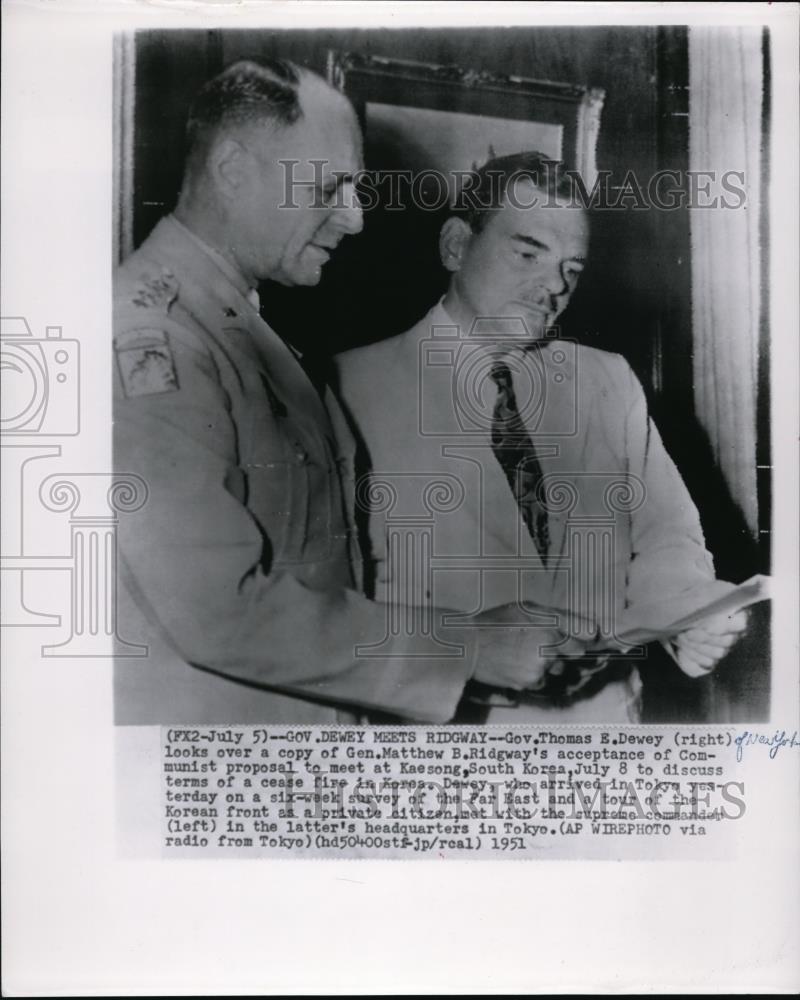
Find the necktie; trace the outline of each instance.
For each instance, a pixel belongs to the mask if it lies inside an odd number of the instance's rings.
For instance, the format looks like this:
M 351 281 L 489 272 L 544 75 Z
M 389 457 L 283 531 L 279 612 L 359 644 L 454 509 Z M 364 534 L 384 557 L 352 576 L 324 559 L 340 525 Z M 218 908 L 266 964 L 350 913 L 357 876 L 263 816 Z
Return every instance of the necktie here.
M 535 544 L 543 564 L 547 567 L 547 557 L 549 538 L 546 507 L 537 499 L 536 493 L 543 477 L 543 472 L 533 443 L 520 416 L 514 391 L 512 375 L 508 365 L 496 360 L 492 365 L 491 377 L 499 389 L 493 413 L 491 432 L 492 449 L 505 475 L 529 533 Z
M 534 445 L 519 413 L 510 369 L 504 362 L 495 361 L 491 370 L 491 376 L 499 391 L 493 413 L 491 435 L 492 449 L 506 476 L 527 528 L 546 568 L 549 538 L 547 510 L 537 498 L 537 490 L 543 478 L 543 472 Z M 588 694 L 595 690 L 590 684 L 596 676 L 604 672 L 609 659 L 608 654 L 602 653 L 595 657 L 585 657 L 580 660 L 557 660 L 535 687 L 515 697 L 515 701 L 543 698 L 550 703 L 568 705 L 578 693 Z M 606 679 L 605 675 L 596 681 L 602 685 Z

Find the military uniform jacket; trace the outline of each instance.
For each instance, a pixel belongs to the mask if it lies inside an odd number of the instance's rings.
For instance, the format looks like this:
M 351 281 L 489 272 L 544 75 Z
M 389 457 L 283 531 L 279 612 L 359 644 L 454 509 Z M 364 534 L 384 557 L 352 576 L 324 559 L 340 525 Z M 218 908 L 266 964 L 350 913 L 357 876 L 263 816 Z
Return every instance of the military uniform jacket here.
M 121 639 L 149 646 L 147 657 L 116 661 L 117 722 L 253 722 L 318 723 L 356 720 L 363 710 L 379 710 L 422 721 L 447 721 L 474 666 L 469 654 L 430 658 L 441 651 L 421 635 L 386 637 L 386 611 L 357 592 L 359 562 L 352 529 L 353 449 L 343 417 L 328 393 L 324 403 L 289 348 L 267 327 L 243 292 L 185 228 L 167 216 L 115 275 L 114 351 L 115 355 L 114 470 L 140 476 L 149 494 L 141 509 L 120 518 Z

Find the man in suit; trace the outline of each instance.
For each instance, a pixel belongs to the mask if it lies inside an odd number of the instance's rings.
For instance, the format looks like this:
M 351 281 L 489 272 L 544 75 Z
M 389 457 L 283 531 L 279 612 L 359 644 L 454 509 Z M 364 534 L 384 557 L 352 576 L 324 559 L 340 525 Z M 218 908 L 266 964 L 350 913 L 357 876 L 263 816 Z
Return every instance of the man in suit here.
M 361 208 L 351 187 L 361 163 L 361 140 L 355 114 L 346 99 L 317 76 L 286 62 L 234 64 L 202 89 L 190 114 L 188 159 L 177 207 L 121 266 L 114 279 L 115 469 L 140 476 L 149 491 L 146 505 L 120 520 L 121 631 L 126 641 L 148 645 L 147 658 L 118 659 L 115 670 L 118 723 L 323 723 L 359 721 L 371 710 L 423 721 L 450 720 L 468 679 L 523 688 L 543 670 L 536 641 L 518 628 L 488 628 L 480 614 L 466 627 L 448 627 L 434 611 L 435 634 L 426 624 L 388 636 L 386 610 L 358 592 L 359 557 L 353 529 L 353 447 L 341 414 L 328 393 L 322 399 L 293 351 L 260 318 L 257 285 L 267 278 L 289 285 L 313 286 L 338 242 L 362 228 Z
M 412 573 L 393 510 L 368 509 L 373 553 L 378 566 L 376 598 L 396 603 L 402 593 L 414 604 L 428 600 L 466 612 L 514 601 L 552 609 L 552 615 L 519 612 L 533 626 L 556 622 L 563 631 L 591 640 L 593 657 L 566 662 L 554 648 L 547 672 L 533 690 L 504 700 L 490 695 L 486 722 L 621 722 L 638 720 L 640 680 L 619 630 L 635 608 L 649 622 L 694 610 L 698 593 L 725 592 L 730 585 L 716 582 L 695 507 L 650 418 L 640 384 L 622 357 L 561 340 L 554 324 L 569 302 L 587 258 L 589 229 L 586 212 L 575 202 L 569 174 L 538 153 L 522 153 L 489 161 L 462 190 L 460 211 L 449 217 L 440 234 L 440 256 L 451 277 L 446 295 L 414 328 L 398 336 L 339 357 L 340 395 L 366 445 L 373 484 L 401 491 L 395 509 L 410 510 L 425 478 L 445 475 L 461 485 L 461 501 L 437 513 L 426 548 L 431 555 L 423 572 Z M 743 614 L 713 619 L 671 637 L 666 645 L 682 670 L 696 677 L 714 668 L 746 623 Z

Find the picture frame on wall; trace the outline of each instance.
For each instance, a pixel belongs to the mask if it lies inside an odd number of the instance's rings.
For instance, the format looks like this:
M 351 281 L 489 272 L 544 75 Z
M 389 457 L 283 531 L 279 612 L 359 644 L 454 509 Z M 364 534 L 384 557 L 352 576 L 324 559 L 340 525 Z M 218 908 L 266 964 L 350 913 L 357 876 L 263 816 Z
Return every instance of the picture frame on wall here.
M 605 93 L 603 89 L 572 82 L 555 82 L 510 75 L 504 76 L 473 68 L 425 63 L 330 50 L 328 54 L 328 80 L 352 101 L 360 120 L 365 139 L 365 161 L 368 169 L 437 170 L 448 178 L 481 165 L 488 159 L 524 150 L 538 150 L 578 172 L 589 189 L 598 177 L 595 154 Z

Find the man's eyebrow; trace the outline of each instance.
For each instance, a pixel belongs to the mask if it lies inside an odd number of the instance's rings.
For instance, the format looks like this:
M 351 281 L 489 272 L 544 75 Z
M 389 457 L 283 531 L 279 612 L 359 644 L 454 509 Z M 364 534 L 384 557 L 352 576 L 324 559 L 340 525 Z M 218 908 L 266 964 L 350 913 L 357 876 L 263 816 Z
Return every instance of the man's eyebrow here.
M 355 178 L 355 174 L 347 171 L 333 171 L 328 177 L 319 184 L 317 180 L 309 181 L 292 181 L 293 187 L 312 187 L 323 188 L 334 187 L 339 188 L 343 183 L 352 182 Z
M 532 247 L 546 251 L 550 250 L 549 246 L 541 241 L 529 236 L 522 234 L 513 234 L 512 239 L 522 242 Z M 583 255 L 577 254 L 571 256 L 567 259 L 581 264 L 585 264 L 587 258 Z
M 511 238 L 538 249 L 547 250 L 551 249 L 548 245 L 532 237 L 521 234 L 513 234 Z

